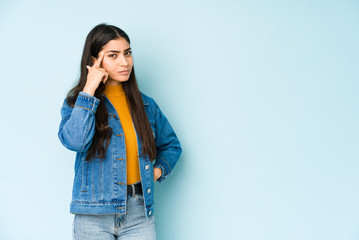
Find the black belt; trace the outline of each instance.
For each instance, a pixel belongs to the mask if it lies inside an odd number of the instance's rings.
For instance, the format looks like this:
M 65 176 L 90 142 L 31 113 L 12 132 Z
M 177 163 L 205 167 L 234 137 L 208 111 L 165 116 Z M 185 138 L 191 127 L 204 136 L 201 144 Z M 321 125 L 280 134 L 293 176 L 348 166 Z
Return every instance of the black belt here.
M 133 196 L 136 194 L 142 194 L 142 187 L 141 182 L 138 182 L 138 183 L 130 185 L 127 185 L 127 195 L 130 196 L 130 195 Z

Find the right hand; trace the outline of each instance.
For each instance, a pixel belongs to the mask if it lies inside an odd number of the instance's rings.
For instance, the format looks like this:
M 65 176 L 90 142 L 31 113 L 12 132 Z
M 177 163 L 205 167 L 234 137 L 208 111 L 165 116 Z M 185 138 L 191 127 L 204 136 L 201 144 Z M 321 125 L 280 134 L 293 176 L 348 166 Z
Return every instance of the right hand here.
M 96 90 L 101 82 L 105 83 L 108 78 L 108 74 L 105 69 L 101 68 L 101 64 L 104 57 L 104 51 L 101 51 L 98 58 L 94 63 L 92 67 L 88 66 L 86 66 L 88 70 L 87 80 L 84 88 L 83 91 L 93 96 Z

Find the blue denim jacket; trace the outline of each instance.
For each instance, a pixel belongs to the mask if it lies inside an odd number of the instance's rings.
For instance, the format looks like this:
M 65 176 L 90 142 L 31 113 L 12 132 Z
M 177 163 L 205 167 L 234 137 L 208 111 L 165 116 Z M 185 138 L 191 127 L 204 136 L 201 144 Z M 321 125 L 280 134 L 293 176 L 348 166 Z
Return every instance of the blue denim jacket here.
M 96 214 L 117 213 L 125 213 L 127 194 L 126 158 L 124 133 L 116 110 L 107 97 L 104 96 L 105 102 L 104 102 L 109 114 L 108 124 L 114 130 L 104 159 L 95 158 L 90 161 L 84 161 L 86 153 L 90 146 L 95 132 L 95 113 L 100 100 L 97 98 L 81 91 L 78 96 L 73 108 L 67 104 L 65 98 L 61 111 L 62 120 L 59 127 L 58 136 L 62 144 L 68 149 L 77 152 L 75 164 L 75 173 L 70 211 L 72 213 Z M 144 210 L 146 213 L 146 217 L 153 215 L 154 209 L 154 185 L 153 166 L 162 169 L 162 176 L 156 181 L 161 182 L 171 173 L 177 162 L 181 154 L 182 150 L 176 135 L 167 119 L 153 99 L 141 93 L 146 113 L 155 138 L 157 153 L 156 161 L 151 162 L 148 157 L 143 155 L 139 157 L 139 163 L 141 180 L 144 199 Z M 137 138 L 139 154 L 141 153 L 142 145 L 141 140 Z

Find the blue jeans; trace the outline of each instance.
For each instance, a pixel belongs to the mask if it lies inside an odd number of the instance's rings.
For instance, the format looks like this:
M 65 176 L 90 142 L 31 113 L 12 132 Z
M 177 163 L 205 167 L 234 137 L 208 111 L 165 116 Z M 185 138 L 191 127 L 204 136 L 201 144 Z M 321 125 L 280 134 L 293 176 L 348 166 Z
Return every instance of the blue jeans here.
M 127 197 L 126 210 L 126 214 L 75 214 L 73 225 L 73 239 L 76 240 L 146 240 L 156 240 L 155 223 L 154 216 L 150 216 L 147 220 L 145 214 L 143 194 L 136 194 L 136 195 Z

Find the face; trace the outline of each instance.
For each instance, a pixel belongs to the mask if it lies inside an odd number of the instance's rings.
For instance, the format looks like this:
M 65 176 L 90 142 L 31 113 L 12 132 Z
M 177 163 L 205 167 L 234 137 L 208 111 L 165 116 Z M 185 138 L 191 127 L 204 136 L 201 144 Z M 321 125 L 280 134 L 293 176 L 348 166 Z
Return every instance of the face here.
M 133 65 L 133 61 L 132 52 L 129 43 L 123 38 L 119 38 L 114 40 L 109 41 L 106 45 L 104 45 L 102 49 L 104 52 L 104 57 L 100 66 L 108 73 L 108 78 L 105 84 L 112 85 L 117 85 L 128 80 L 132 70 Z

